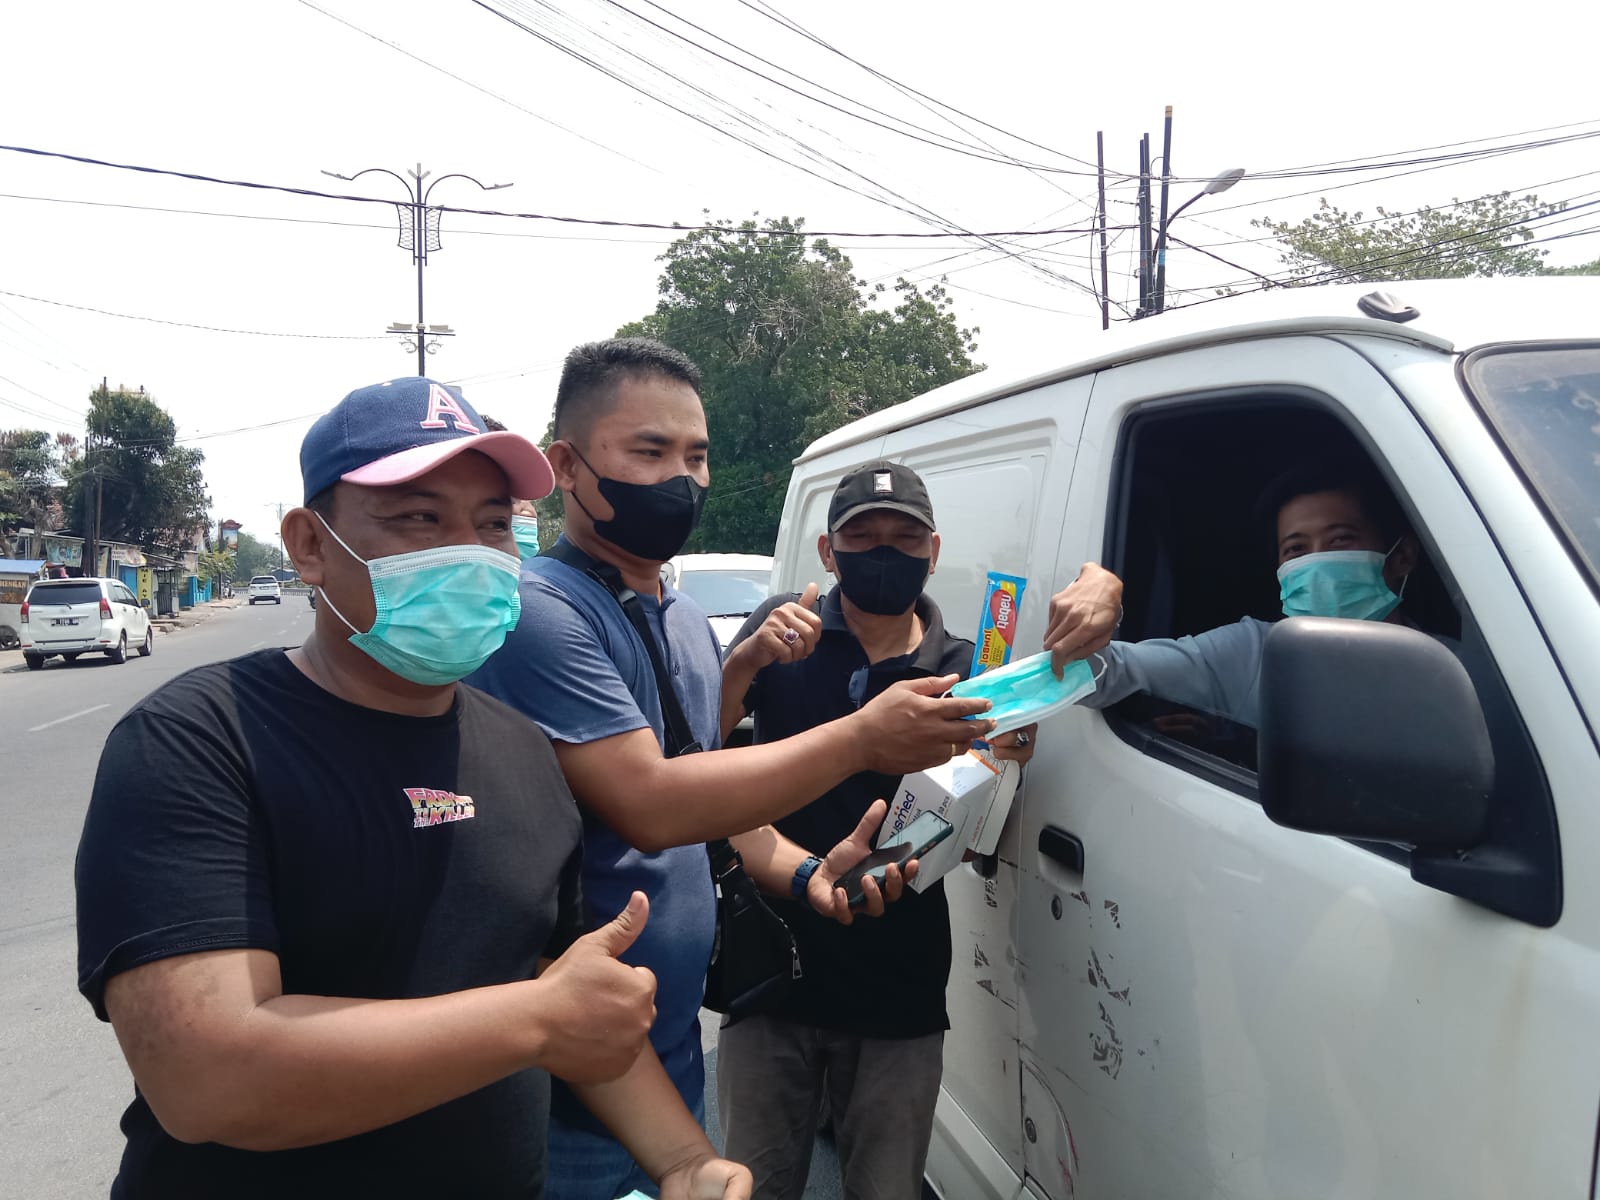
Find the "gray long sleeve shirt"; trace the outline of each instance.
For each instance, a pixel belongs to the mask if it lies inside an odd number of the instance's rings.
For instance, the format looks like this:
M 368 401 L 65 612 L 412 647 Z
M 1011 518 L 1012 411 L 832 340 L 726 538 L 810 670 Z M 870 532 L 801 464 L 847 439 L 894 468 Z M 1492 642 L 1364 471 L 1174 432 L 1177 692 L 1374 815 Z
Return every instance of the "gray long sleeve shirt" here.
M 1137 692 L 1146 692 L 1160 699 L 1216 714 L 1256 729 L 1259 722 L 1259 674 L 1265 640 L 1272 624 L 1248 617 L 1235 623 L 1183 638 L 1112 643 L 1102 654 L 1106 665 L 1094 693 L 1080 702 L 1088 707 L 1105 708 Z

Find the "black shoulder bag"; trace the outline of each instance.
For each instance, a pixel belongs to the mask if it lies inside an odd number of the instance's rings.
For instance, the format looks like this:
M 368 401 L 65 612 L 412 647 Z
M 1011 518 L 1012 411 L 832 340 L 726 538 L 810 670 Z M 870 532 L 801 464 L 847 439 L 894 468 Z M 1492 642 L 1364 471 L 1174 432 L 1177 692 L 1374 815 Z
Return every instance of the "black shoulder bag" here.
M 736 1020 L 778 1000 L 802 974 L 798 950 L 787 924 L 771 909 L 743 867 L 740 855 L 726 838 L 706 843 L 718 901 L 715 936 L 706 975 L 704 1006 Z M 638 635 L 651 662 L 663 715 L 667 757 L 678 757 L 704 750 L 694 739 L 674 689 L 638 595 L 624 583 L 618 570 L 610 564 L 588 561 L 567 544 L 559 542 L 543 553 L 589 575 L 615 598 Z

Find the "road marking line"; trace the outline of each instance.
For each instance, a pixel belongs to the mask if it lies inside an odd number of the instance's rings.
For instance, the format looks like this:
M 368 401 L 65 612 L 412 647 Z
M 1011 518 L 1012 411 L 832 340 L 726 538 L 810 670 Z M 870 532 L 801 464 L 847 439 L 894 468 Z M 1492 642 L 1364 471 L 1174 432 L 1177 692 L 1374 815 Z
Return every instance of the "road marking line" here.
M 39 732 L 60 724 L 65 723 L 107 708 L 110 704 L 101 704 L 45 723 L 28 729 L 27 733 Z
M 253 650 L 255 649 L 264 647 L 267 643 L 264 641 L 259 641 L 253 644 L 249 649 Z

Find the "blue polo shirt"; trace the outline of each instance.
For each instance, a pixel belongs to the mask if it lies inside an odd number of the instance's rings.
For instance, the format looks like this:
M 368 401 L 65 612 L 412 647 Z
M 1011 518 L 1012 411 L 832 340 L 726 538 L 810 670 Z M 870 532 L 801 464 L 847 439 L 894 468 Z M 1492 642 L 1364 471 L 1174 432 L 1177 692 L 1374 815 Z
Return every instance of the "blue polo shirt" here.
M 582 571 L 547 556 L 524 559 L 520 583 L 521 617 L 502 649 L 466 681 L 533 718 L 553 741 L 582 744 L 649 727 L 664 746 L 664 725 L 654 672 L 641 640 L 612 594 Z M 703 1099 L 704 1077 L 698 1017 L 714 932 L 715 896 L 703 843 L 648 854 L 635 848 L 592 813 L 579 796 L 584 822 L 582 886 L 593 927 L 615 917 L 635 889 L 645 892 L 652 906 L 645 930 L 623 961 L 650 968 L 658 978 L 657 1019 L 650 1038 L 663 1066 L 692 1110 Z M 664 584 L 662 598 L 640 596 L 693 736 L 709 751 L 719 746 L 721 657 L 709 620 L 693 600 Z M 605 1128 L 556 1080 L 552 1111 L 565 1122 L 600 1132 Z

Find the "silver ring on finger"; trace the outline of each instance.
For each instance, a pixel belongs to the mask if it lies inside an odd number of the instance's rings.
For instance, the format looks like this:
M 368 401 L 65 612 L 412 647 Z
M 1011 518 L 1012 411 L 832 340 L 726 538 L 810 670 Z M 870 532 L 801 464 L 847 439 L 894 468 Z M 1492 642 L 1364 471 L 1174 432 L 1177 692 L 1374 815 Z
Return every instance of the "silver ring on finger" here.
M 798 642 L 800 637 L 799 633 L 794 628 L 786 628 L 781 638 L 785 644 L 791 646 Z
M 1026 747 L 1031 741 L 1029 734 L 1024 731 L 1019 731 L 1016 736 L 1014 744 L 1018 747 Z

